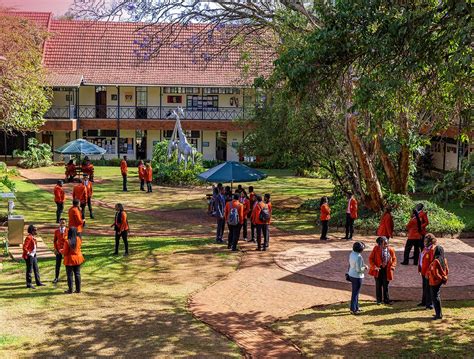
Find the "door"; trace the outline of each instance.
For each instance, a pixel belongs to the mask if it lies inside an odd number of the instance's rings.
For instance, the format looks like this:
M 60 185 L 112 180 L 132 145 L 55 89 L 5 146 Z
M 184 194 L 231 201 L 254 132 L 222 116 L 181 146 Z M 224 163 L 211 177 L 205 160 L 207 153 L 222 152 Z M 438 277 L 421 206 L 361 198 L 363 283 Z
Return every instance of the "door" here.
M 147 131 L 145 130 L 137 130 L 136 133 L 136 143 L 137 159 L 146 160 L 147 158 Z
M 96 87 L 96 118 L 107 118 L 107 95 L 105 87 Z
M 136 87 L 136 99 L 137 103 L 136 118 L 139 119 L 147 119 L 147 87 Z
M 226 161 L 227 159 L 227 132 L 225 131 L 221 131 L 216 133 L 216 160 L 221 161 Z

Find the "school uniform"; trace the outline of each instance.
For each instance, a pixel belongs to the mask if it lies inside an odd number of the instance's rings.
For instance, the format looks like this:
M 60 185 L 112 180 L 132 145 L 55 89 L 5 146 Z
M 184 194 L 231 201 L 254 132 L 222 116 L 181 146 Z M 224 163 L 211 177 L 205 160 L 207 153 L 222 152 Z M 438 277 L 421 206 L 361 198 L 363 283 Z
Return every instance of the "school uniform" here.
M 66 179 L 68 182 L 72 182 L 77 174 L 77 172 L 75 164 L 67 164 L 66 167 L 65 176 L 66 174 Z
M 428 276 L 428 272 L 430 265 L 434 259 L 434 252 L 437 246 L 433 245 L 428 246 L 430 247 L 425 247 L 419 257 L 418 270 L 422 278 L 422 299 L 420 304 L 428 308 L 432 308 L 432 304 L 431 291 L 429 284 Z
M 73 285 L 73 276 L 75 284 L 76 293 L 80 293 L 81 289 L 80 265 L 85 261 L 81 249 L 82 241 L 79 235 L 76 239 L 76 246 L 74 249 L 70 247 L 67 238 L 64 243 L 63 252 L 64 260 L 64 264 L 66 267 L 68 290 L 69 293 L 72 293 Z
M 68 232 L 68 228 L 64 227 L 66 228 L 59 228 L 55 230 L 54 237 L 54 241 L 53 241 L 55 252 L 56 257 L 55 276 L 55 281 L 57 281 L 59 277 L 60 269 L 62 262 L 63 257 L 61 252 L 62 252 L 64 245 L 65 241 L 67 241 Z
M 393 238 L 394 226 L 394 222 L 391 213 L 387 212 L 385 212 L 381 218 L 379 226 L 376 233 L 379 237 Z
M 272 208 L 271 203 L 267 203 L 263 202 L 257 202 L 252 212 L 252 221 L 256 224 L 257 240 L 257 250 L 261 250 L 265 251 L 269 244 L 269 225 L 271 221 Z M 260 214 L 262 210 L 266 205 L 270 215 L 270 219 L 266 221 L 262 221 L 260 218 Z M 264 240 L 262 244 L 262 233 Z
M 249 193 L 250 208 L 251 210 L 249 214 L 248 215 L 249 220 L 250 218 L 251 226 L 251 241 L 254 242 L 256 241 L 255 230 L 256 232 L 256 226 L 251 219 L 251 215 L 256 203 L 257 203 L 256 199 L 256 195 L 253 191 Z
M 85 217 L 85 208 L 87 204 L 88 200 L 88 190 L 84 184 L 85 183 L 81 183 L 73 187 L 73 200 L 75 199 L 79 200 L 80 204 L 81 212 L 83 220 Z
M 405 246 L 404 255 L 404 259 L 402 264 L 408 264 L 409 260 L 409 257 L 412 247 L 414 247 L 414 254 L 413 265 L 417 265 L 418 263 L 420 251 L 423 247 L 423 242 L 422 235 L 418 227 L 418 222 L 416 217 L 412 217 L 406 227 L 408 232 L 407 237 L 408 237 Z
M 449 272 L 448 263 L 445 258 L 445 268 L 442 267 L 438 259 L 434 259 L 430 265 L 429 269 L 427 273 L 430 287 L 433 306 L 435 310 L 435 314 L 437 318 L 442 318 L 442 313 L 440 293 L 441 286 L 447 282 Z
M 68 223 L 69 227 L 76 227 L 78 236 L 82 236 L 83 227 L 84 223 L 81 212 L 78 207 L 73 207 L 69 208 L 68 215 Z
M 216 236 L 216 242 L 219 243 L 223 243 L 223 237 L 225 225 L 225 208 L 226 204 L 225 201 L 225 197 L 221 194 L 216 195 L 214 201 L 217 225 Z
M 153 172 L 153 171 L 150 165 L 149 167 L 146 167 L 145 172 L 145 176 L 147 187 L 147 193 L 151 193 L 152 191 Z
M 115 249 L 114 254 L 117 255 L 120 241 L 120 237 L 123 240 L 125 248 L 125 255 L 128 255 L 128 232 L 129 228 L 128 224 L 127 215 L 125 211 L 116 212 L 114 225 L 115 233 Z
M 229 229 L 228 248 L 233 251 L 237 251 L 237 245 L 240 234 L 240 231 L 244 221 L 244 206 L 237 200 L 232 200 L 231 202 L 227 202 L 225 209 L 224 216 L 225 216 L 225 220 L 228 224 Z M 235 208 L 236 209 L 239 217 L 239 221 L 236 225 L 230 224 L 228 222 L 231 210 Z
M 329 203 L 325 203 L 321 206 L 320 211 L 320 218 L 322 226 L 321 236 L 320 239 L 323 240 L 327 240 L 328 227 L 328 223 L 330 218 L 330 214 L 331 210 L 328 204 Z
M 38 265 L 36 254 L 37 246 L 37 240 L 32 234 L 28 234 L 24 241 L 23 246 L 23 250 L 22 257 L 26 263 L 26 284 L 27 288 L 32 288 L 32 279 L 31 272 L 34 272 L 35 281 L 37 286 L 41 286 L 42 284 L 40 279 L 40 275 Z
M 121 175 L 122 173 L 123 181 L 123 191 L 127 191 L 127 183 L 128 167 L 127 163 L 123 158 L 120 163 Z
M 57 206 L 56 215 L 56 223 L 59 223 L 62 213 L 64 209 L 65 193 L 62 187 L 63 186 L 56 185 L 54 189 L 54 199 Z
M 420 221 L 421 221 L 421 233 L 423 240 L 427 233 L 427 229 L 426 229 L 429 224 L 429 220 L 427 214 L 422 210 L 421 209 L 418 213 Z
M 243 238 L 246 242 L 248 239 L 248 225 L 247 227 L 249 213 L 250 213 L 250 200 L 244 197 L 242 200 L 242 198 L 239 200 L 242 205 L 243 205 L 244 209 L 244 219 L 242 229 Z
M 358 217 L 358 204 L 356 199 L 352 197 L 348 200 L 348 203 L 346 211 L 346 222 L 345 227 L 346 231 L 345 235 L 345 239 L 351 240 L 353 236 L 354 229 L 353 226 L 354 222 Z
M 375 278 L 376 286 L 376 297 L 377 303 L 382 303 L 382 301 L 387 304 L 390 304 L 389 291 L 389 282 L 394 278 L 394 271 L 397 261 L 395 251 L 391 247 L 384 248 L 381 246 L 375 245 L 369 257 L 369 262 L 370 268 L 368 274 Z
M 94 180 L 94 167 L 92 163 L 88 162 L 84 164 L 81 167 L 83 174 L 87 174 L 89 176 L 89 180 L 93 182 Z
M 93 193 L 93 188 L 92 181 L 88 180 L 90 181 L 84 181 L 84 184 L 86 188 L 87 192 L 87 203 L 88 209 L 90 213 L 90 217 L 91 219 L 94 218 L 93 214 L 91 201 Z
M 139 165 L 138 166 L 138 172 L 140 183 L 140 189 L 141 191 L 145 191 L 144 187 L 145 183 L 145 174 L 146 168 L 145 170 L 145 165 L 141 164 Z

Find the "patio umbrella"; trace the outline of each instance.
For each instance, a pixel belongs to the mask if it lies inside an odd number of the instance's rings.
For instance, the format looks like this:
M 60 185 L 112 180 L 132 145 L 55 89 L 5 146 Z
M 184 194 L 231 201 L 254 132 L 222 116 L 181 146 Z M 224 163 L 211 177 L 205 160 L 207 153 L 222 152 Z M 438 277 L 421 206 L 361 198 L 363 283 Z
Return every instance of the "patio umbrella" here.
M 72 141 L 71 141 L 56 149 L 54 152 L 59 154 L 68 155 L 100 155 L 106 153 L 106 150 L 98 146 L 83 139 L 77 139 Z
M 232 161 L 229 161 L 218 165 L 198 175 L 198 178 L 207 182 L 222 182 L 226 183 L 230 182 L 231 184 L 235 182 L 247 182 L 258 181 L 263 179 L 267 177 L 265 173 L 255 170 L 241 163 Z

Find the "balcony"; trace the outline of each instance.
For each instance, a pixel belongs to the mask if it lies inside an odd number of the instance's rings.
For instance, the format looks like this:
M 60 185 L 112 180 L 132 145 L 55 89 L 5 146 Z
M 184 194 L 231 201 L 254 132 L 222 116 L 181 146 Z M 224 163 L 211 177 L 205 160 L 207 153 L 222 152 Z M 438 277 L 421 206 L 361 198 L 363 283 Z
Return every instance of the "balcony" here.
M 177 107 L 163 106 L 149 106 L 145 107 L 129 106 L 113 106 L 91 105 L 82 105 L 78 106 L 53 107 L 43 116 L 47 119 L 72 119 L 77 118 L 78 113 L 80 119 L 118 119 L 134 119 L 163 120 L 172 118 L 172 112 Z M 184 115 L 183 120 L 197 120 L 228 121 L 245 118 L 244 108 L 228 107 L 220 107 L 218 108 L 196 109 L 197 108 L 184 109 Z

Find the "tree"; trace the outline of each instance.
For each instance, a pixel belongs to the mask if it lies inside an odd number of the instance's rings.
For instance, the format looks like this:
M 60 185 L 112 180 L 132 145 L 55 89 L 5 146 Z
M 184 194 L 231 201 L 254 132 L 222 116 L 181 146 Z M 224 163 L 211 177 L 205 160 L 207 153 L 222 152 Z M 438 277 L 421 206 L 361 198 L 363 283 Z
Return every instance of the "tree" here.
M 44 73 L 42 66 L 42 48 L 47 35 L 28 21 L 15 16 L 0 12 L 0 54 L 6 59 L 0 62 L 0 128 L 6 132 L 21 131 L 19 132 L 37 131 L 44 122 L 43 116 L 50 106 L 51 90 L 45 88 Z

